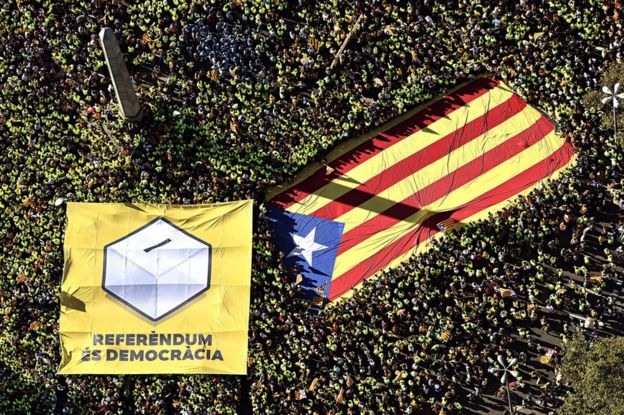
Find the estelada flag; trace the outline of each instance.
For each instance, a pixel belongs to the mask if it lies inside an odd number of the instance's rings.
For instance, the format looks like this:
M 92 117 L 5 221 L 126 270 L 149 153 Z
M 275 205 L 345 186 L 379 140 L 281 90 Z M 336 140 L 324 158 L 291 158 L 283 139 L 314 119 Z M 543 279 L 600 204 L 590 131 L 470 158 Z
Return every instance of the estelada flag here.
M 350 292 L 354 287 L 384 268 L 398 264 L 425 247 L 424 242 L 443 233 L 449 225 L 454 227 L 485 217 L 519 194 L 527 193 L 542 180 L 553 176 L 574 159 L 573 147 L 555 134 L 553 124 L 537 110 L 531 107 L 503 83 L 493 79 L 481 78 L 456 88 L 446 96 L 420 107 L 364 136 L 341 144 L 326 156 L 325 162 L 312 165 L 296 177 L 292 183 L 270 190 L 267 196 L 270 216 L 276 231 L 276 245 L 285 255 L 286 264 L 300 270 L 304 277 L 303 286 L 311 297 L 313 288 L 327 283 L 325 295 L 332 301 Z
M 236 202 L 193 206 L 100 203 L 68 203 L 64 247 L 65 265 L 61 289 L 60 335 L 62 360 L 59 369 L 60 374 L 117 374 L 180 373 L 246 374 L 250 291 L 253 201 Z
M 452 218 L 448 218 L 441 222 L 436 224 L 437 228 L 441 231 L 445 231 L 449 230 L 455 225 L 456 221 Z

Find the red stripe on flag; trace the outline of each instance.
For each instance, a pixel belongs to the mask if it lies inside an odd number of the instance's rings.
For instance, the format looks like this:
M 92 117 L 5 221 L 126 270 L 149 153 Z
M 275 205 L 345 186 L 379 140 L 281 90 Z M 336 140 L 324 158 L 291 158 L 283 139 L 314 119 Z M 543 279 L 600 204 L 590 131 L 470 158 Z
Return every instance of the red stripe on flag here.
M 402 180 L 406 177 L 420 170 L 480 136 L 522 111 L 527 105 L 519 96 L 513 95 L 510 99 L 502 103 L 488 112 L 419 151 L 386 169 L 377 175 L 371 178 L 361 185 L 348 192 L 314 212 L 310 215 L 332 220 L 344 214 L 363 203 L 377 194 Z
M 486 209 L 511 197 L 550 175 L 557 170 L 565 166 L 571 159 L 573 155 L 573 148 L 567 141 L 555 152 L 535 165 L 497 187 L 487 192 L 455 211 L 450 215 L 446 212 L 436 214 L 426 220 L 412 233 L 406 235 L 360 263 L 331 282 L 328 298 L 332 300 L 340 296 L 363 280 L 369 277 L 388 265 L 392 260 L 404 254 L 440 231 L 434 225 L 447 218 L 451 217 L 458 222 Z
M 342 238 L 337 255 L 341 254 L 378 232 L 391 226 L 417 212 L 424 206 L 428 205 L 497 166 L 503 162 L 511 158 L 542 139 L 552 131 L 554 126 L 542 115 L 537 121 L 525 130 L 488 151 L 482 155 L 427 186 L 400 202 L 385 210 L 369 220 L 345 233 Z
M 321 188 L 328 183 L 379 153 L 423 128 L 444 117 L 463 106 L 485 94 L 499 84 L 495 79 L 481 78 L 434 103 L 420 112 L 388 130 L 372 137 L 328 164 L 333 169 L 333 173 L 327 174 L 326 167 L 322 167 L 307 178 L 293 187 L 284 191 L 268 202 L 274 205 L 286 209 Z

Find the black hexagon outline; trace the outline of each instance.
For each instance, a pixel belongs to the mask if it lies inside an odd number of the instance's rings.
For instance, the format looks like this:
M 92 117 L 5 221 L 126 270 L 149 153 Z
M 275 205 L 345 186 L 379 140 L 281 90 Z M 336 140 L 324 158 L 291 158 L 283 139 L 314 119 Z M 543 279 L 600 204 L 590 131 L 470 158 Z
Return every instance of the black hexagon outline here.
M 154 219 L 144 225 L 124 236 L 114 241 L 109 243 L 104 246 L 103 267 L 102 282 L 101 286 L 104 291 L 110 295 L 116 300 L 132 309 L 148 319 L 155 322 L 160 320 L 176 311 L 195 299 L 208 290 L 211 286 L 212 252 L 212 248 L 211 244 L 193 235 L 172 223 L 172 222 L 161 216 Z M 203 244 L 208 247 L 209 263 L 207 278 L 207 283 L 206 287 L 195 294 L 166 313 L 155 319 L 130 303 L 108 289 L 105 287 L 106 280 L 107 248 L 141 231 L 159 220 L 161 220 L 180 231 L 186 235 Z

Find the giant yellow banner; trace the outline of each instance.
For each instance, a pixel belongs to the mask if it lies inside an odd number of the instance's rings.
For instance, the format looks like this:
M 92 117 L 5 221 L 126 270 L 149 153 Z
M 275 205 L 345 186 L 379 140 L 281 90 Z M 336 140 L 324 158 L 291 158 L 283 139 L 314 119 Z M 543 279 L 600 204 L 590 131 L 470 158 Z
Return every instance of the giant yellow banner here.
M 68 203 L 64 249 L 65 263 L 61 291 L 60 328 L 62 359 L 58 372 L 62 374 L 122 374 L 177 373 L 246 374 L 250 288 L 253 201 L 241 201 L 208 205 L 182 206 L 175 205 Z

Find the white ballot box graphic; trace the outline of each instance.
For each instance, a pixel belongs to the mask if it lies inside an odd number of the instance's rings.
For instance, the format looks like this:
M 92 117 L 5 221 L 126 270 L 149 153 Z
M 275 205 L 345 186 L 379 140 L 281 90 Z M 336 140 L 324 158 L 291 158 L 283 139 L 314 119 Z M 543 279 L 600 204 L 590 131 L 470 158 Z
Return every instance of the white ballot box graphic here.
M 211 252 L 211 245 L 195 237 L 162 218 L 158 218 L 120 239 L 105 246 L 104 251 L 104 269 L 102 286 L 105 291 L 115 298 L 151 320 L 156 321 L 168 315 L 199 296 L 210 288 Z

